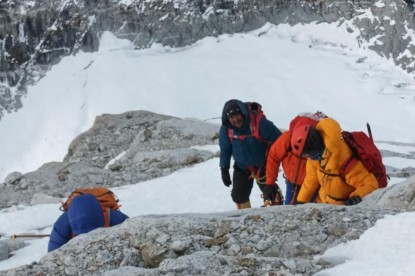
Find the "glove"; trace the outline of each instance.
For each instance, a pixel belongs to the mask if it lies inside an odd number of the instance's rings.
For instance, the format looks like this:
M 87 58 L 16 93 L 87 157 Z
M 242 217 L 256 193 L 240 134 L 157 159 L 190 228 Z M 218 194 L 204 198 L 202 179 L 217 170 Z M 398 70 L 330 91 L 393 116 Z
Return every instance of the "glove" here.
M 263 189 L 263 195 L 264 203 L 267 199 L 268 200 L 272 203 L 274 203 L 276 194 L 276 190 L 274 186 L 275 185 L 266 184 Z
M 355 205 L 361 202 L 362 200 L 363 199 L 359 196 L 354 196 L 350 198 L 345 202 L 346 207 L 347 206 Z
M 229 168 L 228 167 L 225 167 L 221 168 L 221 174 L 222 180 L 225 186 L 229 187 L 232 183 L 229 172 Z
M 264 201 L 265 203 L 268 199 L 271 203 L 271 205 L 282 205 L 283 203 L 283 197 L 281 191 L 278 186 L 279 185 L 273 184 L 266 184 L 264 188 L 263 189 L 263 195 Z

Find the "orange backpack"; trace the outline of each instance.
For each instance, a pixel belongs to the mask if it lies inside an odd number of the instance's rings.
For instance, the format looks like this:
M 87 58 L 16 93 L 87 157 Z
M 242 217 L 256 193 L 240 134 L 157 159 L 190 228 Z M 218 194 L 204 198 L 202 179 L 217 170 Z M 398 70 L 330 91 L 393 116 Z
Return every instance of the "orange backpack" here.
M 110 227 L 110 220 L 109 216 L 110 214 L 110 210 L 118 210 L 121 206 L 117 203 L 119 201 L 113 192 L 107 188 L 103 187 L 93 187 L 91 188 L 78 188 L 71 193 L 65 202 L 64 201 L 59 209 L 62 211 L 67 211 L 73 199 L 79 195 L 90 194 L 96 197 L 101 205 L 104 216 L 104 227 Z

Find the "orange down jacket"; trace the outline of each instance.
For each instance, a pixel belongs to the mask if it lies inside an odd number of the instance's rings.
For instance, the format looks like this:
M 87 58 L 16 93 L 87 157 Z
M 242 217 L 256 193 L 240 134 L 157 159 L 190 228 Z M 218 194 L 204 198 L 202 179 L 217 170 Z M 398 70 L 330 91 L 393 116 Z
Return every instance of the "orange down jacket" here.
M 285 132 L 274 142 L 269 151 L 267 159 L 266 172 L 266 184 L 274 184 L 278 179 L 278 174 L 280 165 L 282 162 L 282 167 L 286 178 L 291 184 L 302 185 L 305 176 L 306 164 L 306 159 L 296 155 L 292 152 L 290 143 L 292 133 L 295 128 L 301 125 L 316 125 L 317 121 L 305 116 L 296 116 L 290 123 L 289 130 Z
M 285 131 L 273 144 L 270 149 L 268 155 L 267 159 L 266 172 L 266 183 L 272 184 L 277 181 L 280 164 L 282 163 L 282 167 L 284 171 L 285 177 L 291 184 L 301 185 L 304 179 L 305 175 L 305 166 L 307 160 L 296 155 L 291 151 L 290 141 L 291 139 L 291 134 L 289 131 Z
M 341 138 L 341 130 L 339 124 L 334 120 L 330 118 L 322 119 L 317 125 L 316 128 L 322 136 L 326 148 L 323 154 L 323 158 L 321 161 L 308 159 L 306 166 L 306 176 L 298 196 L 297 200 L 301 202 L 309 202 L 315 192 L 319 187 L 319 202 L 340 205 L 344 204 L 346 200 L 354 196 L 360 196 L 362 198 L 378 188 L 378 184 L 374 175 L 368 172 L 361 162 L 359 161 L 351 168 L 345 176 L 346 182 L 343 181 L 339 175 L 339 170 L 344 161 L 352 155 L 352 152 L 348 145 Z

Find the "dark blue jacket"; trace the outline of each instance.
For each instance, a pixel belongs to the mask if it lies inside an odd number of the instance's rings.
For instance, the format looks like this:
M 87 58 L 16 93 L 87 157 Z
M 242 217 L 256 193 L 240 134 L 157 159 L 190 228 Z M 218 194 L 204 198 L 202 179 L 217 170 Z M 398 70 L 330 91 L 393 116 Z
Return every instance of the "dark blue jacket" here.
M 241 169 L 246 169 L 250 166 L 257 167 L 261 165 L 265 165 L 266 159 L 267 144 L 258 140 L 253 137 L 248 137 L 244 140 L 236 139 L 232 139 L 232 144 L 228 135 L 228 130 L 231 126 L 227 117 L 225 107 L 222 114 L 222 125 L 220 129 L 219 139 L 220 151 L 220 167 L 230 167 L 231 156 L 233 156 L 236 165 Z M 263 117 L 259 123 L 259 133 L 261 137 L 272 144 L 281 134 L 278 128 L 270 121 Z M 245 104 L 238 100 L 230 100 L 225 105 L 231 101 L 235 101 L 240 109 L 244 118 L 244 123 L 242 127 L 238 129 L 233 129 L 234 135 L 251 135 L 250 122 L 248 110 Z
M 68 211 L 62 214 L 55 223 L 51 234 L 48 246 L 48 252 L 57 249 L 69 241 L 73 236 L 82 234 L 104 226 L 104 217 L 100 203 L 92 194 L 85 194 L 74 198 L 69 207 Z M 121 223 L 129 217 L 120 211 L 110 210 L 110 227 Z

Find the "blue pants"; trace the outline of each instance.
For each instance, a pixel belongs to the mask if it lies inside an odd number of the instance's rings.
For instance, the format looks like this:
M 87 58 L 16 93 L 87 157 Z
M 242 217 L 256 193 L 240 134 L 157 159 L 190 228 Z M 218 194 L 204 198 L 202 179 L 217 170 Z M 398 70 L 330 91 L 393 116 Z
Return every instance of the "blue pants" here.
M 291 183 L 290 182 L 286 180 L 285 182 L 286 184 L 286 190 L 285 201 L 285 205 L 290 205 L 293 198 L 294 193 L 296 185 Z

